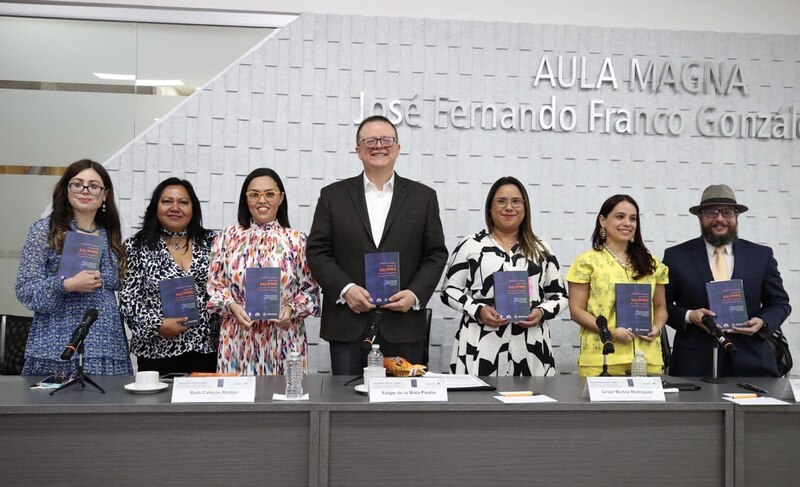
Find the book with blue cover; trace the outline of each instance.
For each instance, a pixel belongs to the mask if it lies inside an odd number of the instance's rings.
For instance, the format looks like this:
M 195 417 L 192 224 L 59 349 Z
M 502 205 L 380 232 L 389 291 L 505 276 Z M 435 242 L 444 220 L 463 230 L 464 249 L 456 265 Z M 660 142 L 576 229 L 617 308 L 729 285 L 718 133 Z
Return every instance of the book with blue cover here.
M 715 313 L 715 322 L 724 329 L 731 329 L 734 325 L 738 325 L 748 320 L 745 298 L 743 288 L 743 282 L 740 278 L 731 280 L 713 281 L 706 283 L 707 292 L 709 303 L 709 309 Z
M 629 329 L 636 335 L 646 335 L 652 330 L 652 311 L 651 288 L 650 284 L 620 283 L 615 284 L 616 303 L 616 326 Z
M 528 284 L 529 286 L 527 271 L 498 271 L 493 274 L 494 280 L 495 307 L 497 312 L 504 318 L 511 322 L 522 321 L 526 320 L 531 311 L 531 305 Z
M 84 270 L 99 270 L 102 251 L 102 238 L 98 235 L 86 234 L 72 231 L 68 231 L 66 234 L 58 270 L 58 276 L 63 279 L 71 277 Z
M 247 268 L 245 278 L 245 309 L 249 317 L 254 320 L 265 320 L 278 319 L 280 315 L 281 301 L 281 269 L 277 267 L 264 267 L 260 268 Z
M 197 305 L 197 294 L 195 286 L 194 278 L 190 276 L 181 277 L 163 280 L 159 282 L 159 288 L 163 313 L 165 318 L 178 318 L 187 317 L 188 321 L 182 324 L 190 328 L 199 324 L 199 313 Z
M 365 272 L 366 288 L 372 299 L 373 304 L 379 307 L 389 303 L 389 298 L 393 295 L 400 291 L 400 275 L 399 252 L 365 253 Z

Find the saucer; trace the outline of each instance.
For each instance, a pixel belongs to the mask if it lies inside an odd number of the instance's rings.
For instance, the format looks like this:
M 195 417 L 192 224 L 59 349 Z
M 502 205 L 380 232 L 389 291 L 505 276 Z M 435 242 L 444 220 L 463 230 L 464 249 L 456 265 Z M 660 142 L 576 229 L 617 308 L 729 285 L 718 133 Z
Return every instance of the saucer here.
M 363 394 L 368 394 L 368 390 L 365 384 L 359 384 L 354 387 L 355 391 L 360 393 Z
M 136 382 L 128 384 L 127 383 L 124 387 L 126 390 L 135 394 L 151 394 L 159 392 L 169 387 L 169 383 L 160 382 L 156 385 L 151 387 L 137 387 Z

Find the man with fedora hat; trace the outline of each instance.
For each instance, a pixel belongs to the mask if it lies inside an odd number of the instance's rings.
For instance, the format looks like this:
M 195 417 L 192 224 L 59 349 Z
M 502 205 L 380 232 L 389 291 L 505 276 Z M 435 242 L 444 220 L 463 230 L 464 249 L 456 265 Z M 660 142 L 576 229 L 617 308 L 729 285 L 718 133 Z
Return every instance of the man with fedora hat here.
M 676 330 L 669 375 L 680 376 L 710 376 L 712 371 L 712 348 L 715 341 L 700 322 L 705 315 L 714 315 L 709 309 L 705 283 L 714 280 L 742 279 L 748 320 L 735 326 L 725 334 L 739 352 L 734 355 L 719 351 L 719 375 L 749 377 L 768 376 L 775 377 L 779 376 L 775 355 L 766 340 L 771 332 L 778 329 L 791 312 L 791 307 L 771 248 L 738 238 L 738 215 L 748 211 L 748 207 L 737 203 L 734 192 L 728 185 L 710 185 L 703 191 L 700 203 L 688 211 L 699 218 L 701 236 L 665 250 L 663 263 L 669 267 L 669 284 L 665 285 L 668 308 L 668 324 Z

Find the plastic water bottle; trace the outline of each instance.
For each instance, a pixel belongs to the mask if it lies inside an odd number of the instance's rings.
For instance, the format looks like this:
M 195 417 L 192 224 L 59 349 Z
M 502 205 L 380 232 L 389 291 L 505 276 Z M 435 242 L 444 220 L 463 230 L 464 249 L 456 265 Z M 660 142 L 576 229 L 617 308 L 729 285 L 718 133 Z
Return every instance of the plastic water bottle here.
M 648 364 L 644 356 L 644 352 L 640 350 L 635 352 L 635 356 L 632 362 L 631 367 L 631 377 L 647 377 L 647 368 Z
M 372 349 L 368 355 L 367 360 L 367 366 L 371 368 L 384 368 L 383 355 L 378 344 L 373 344 Z
M 288 360 L 286 361 L 285 372 L 286 386 L 285 395 L 287 399 L 300 399 L 303 395 L 303 374 L 302 359 L 299 352 L 295 351 L 290 352 Z

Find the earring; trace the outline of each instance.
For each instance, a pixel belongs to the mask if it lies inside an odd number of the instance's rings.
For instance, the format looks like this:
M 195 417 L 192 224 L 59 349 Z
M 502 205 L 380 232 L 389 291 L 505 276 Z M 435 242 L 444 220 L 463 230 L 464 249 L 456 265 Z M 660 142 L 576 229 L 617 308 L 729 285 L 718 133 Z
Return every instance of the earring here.
M 599 234 L 601 241 L 605 241 L 607 237 L 607 233 L 604 227 L 601 227 Z
M 106 211 L 106 205 L 105 200 L 102 204 L 101 211 L 104 212 Z
M 629 240 L 630 243 L 634 243 L 635 241 L 635 236 L 631 236 Z

